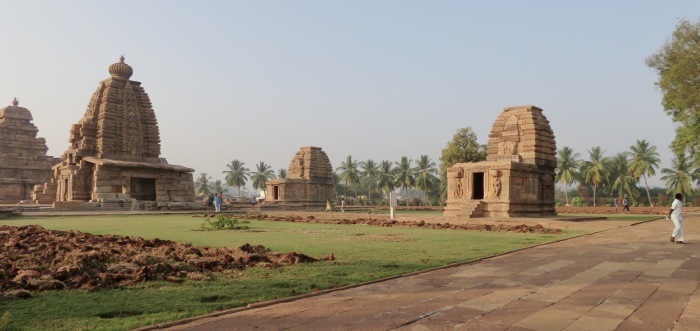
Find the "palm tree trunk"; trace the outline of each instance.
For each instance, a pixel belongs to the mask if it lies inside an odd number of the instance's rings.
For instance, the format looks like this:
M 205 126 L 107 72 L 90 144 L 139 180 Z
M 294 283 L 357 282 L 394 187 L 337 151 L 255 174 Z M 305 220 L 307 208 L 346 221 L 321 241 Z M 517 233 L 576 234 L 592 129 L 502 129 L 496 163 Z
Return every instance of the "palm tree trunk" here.
M 596 195 L 597 187 L 598 186 L 594 185 L 593 198 L 593 205 L 595 208 L 596 204 Z
M 369 204 L 371 205 L 372 200 L 371 197 L 371 180 L 369 184 L 368 182 L 368 190 Z
M 646 176 L 646 175 L 643 174 L 643 176 L 645 184 L 645 188 L 647 193 L 649 205 L 652 207 L 653 207 L 653 204 L 651 199 L 650 194 L 648 187 Z
M 565 192 L 566 206 L 569 206 L 568 193 L 568 186 L 565 182 Z

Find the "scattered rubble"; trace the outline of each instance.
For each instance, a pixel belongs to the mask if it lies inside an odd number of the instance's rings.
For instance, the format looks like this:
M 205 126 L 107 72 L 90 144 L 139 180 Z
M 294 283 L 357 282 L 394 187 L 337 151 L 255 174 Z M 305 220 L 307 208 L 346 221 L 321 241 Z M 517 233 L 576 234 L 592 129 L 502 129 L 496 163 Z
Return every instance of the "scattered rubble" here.
M 158 239 L 148 239 L 111 235 L 94 235 L 82 232 L 49 230 L 37 225 L 16 227 L 1 225 L 0 230 L 0 292 L 15 293 L 12 297 L 19 298 L 26 297 L 26 290 L 35 291 L 84 288 L 90 290 L 105 287 L 118 287 L 132 285 L 143 281 L 160 280 L 180 282 L 186 279 L 208 280 L 213 272 L 229 273 L 255 266 L 270 268 L 282 265 L 312 262 L 319 260 L 297 252 L 275 253 L 262 246 L 245 245 L 234 248 L 218 247 L 195 247 L 190 244 Z M 334 259 L 332 253 L 325 259 Z

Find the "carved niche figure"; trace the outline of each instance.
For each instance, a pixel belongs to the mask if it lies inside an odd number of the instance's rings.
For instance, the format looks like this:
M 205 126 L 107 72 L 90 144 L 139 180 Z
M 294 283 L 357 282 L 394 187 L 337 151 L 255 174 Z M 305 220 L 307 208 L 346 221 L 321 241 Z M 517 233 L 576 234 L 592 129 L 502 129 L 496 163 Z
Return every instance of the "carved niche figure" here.
M 454 197 L 457 198 L 462 198 L 464 193 L 463 186 L 462 181 L 463 183 L 464 172 L 460 171 L 457 176 L 457 180 L 456 185 L 454 191 Z
M 498 146 L 498 154 L 501 155 L 516 155 L 517 153 L 517 142 L 505 141 L 504 142 L 500 142 Z
M 501 199 L 500 198 L 501 190 L 502 182 L 501 184 L 500 171 L 498 170 L 491 170 L 490 173 L 492 177 L 492 185 L 491 189 L 493 197 Z

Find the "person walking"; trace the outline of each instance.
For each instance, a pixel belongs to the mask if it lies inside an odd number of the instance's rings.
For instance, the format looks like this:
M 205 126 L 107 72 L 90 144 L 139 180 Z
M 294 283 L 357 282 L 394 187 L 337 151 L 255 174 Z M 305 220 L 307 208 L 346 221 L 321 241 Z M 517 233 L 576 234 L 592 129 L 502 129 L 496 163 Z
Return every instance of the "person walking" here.
M 341 212 L 344 213 L 345 201 L 345 200 L 343 197 L 341 200 Z
M 255 208 L 256 202 L 257 204 L 257 200 L 254 194 L 253 196 L 252 194 L 251 198 L 250 203 L 251 201 L 251 210 L 252 212 Z
M 623 213 L 626 210 L 630 212 L 632 211 L 629 208 L 629 204 L 630 202 L 627 196 L 623 200 Z
M 677 193 L 669 211 L 667 218 L 671 220 L 674 224 L 674 228 L 671 235 L 670 241 L 675 242 L 679 244 L 684 244 L 684 238 L 683 219 L 682 215 L 683 209 L 683 197 L 681 193 Z
M 622 205 L 622 201 L 623 201 L 621 197 L 619 195 L 614 201 L 615 206 L 615 210 L 616 212 L 618 211 L 618 207 Z
M 215 200 L 215 204 L 216 212 L 220 212 L 221 210 L 222 198 L 223 200 L 222 192 L 220 192 L 216 195 Z
M 214 199 L 215 201 L 214 194 L 212 193 L 208 196 L 207 201 L 207 211 L 212 211 L 214 208 Z
M 331 204 L 329 199 L 327 199 L 326 208 L 326 212 L 331 212 Z

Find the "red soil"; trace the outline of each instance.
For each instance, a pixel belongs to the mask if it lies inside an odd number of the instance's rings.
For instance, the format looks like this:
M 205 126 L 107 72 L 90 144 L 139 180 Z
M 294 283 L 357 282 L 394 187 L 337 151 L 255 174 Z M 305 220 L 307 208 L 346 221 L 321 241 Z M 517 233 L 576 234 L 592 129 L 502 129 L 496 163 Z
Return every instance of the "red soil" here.
M 141 238 L 109 235 L 93 235 L 76 231 L 63 231 L 47 230 L 37 225 L 18 227 L 0 226 L 0 292 L 15 290 L 37 290 L 86 288 L 91 290 L 102 287 L 120 287 L 150 280 L 164 280 L 178 283 L 186 279 L 202 280 L 209 278 L 212 272 L 230 273 L 254 266 L 273 267 L 285 264 L 313 262 L 318 260 L 300 253 L 275 253 L 262 246 L 252 246 L 248 244 L 234 248 L 195 247 L 189 244 L 157 239 L 147 240 Z

